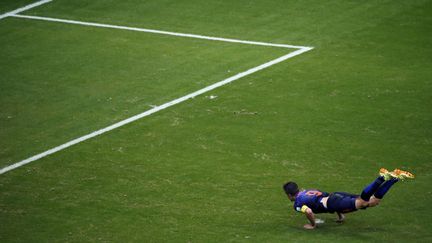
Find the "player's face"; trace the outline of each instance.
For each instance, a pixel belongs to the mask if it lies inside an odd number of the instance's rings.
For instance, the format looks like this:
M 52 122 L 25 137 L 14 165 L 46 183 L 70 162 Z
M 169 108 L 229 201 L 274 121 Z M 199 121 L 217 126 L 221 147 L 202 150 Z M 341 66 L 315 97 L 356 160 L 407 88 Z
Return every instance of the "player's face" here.
M 295 196 L 289 195 L 287 195 L 290 201 L 295 201 Z

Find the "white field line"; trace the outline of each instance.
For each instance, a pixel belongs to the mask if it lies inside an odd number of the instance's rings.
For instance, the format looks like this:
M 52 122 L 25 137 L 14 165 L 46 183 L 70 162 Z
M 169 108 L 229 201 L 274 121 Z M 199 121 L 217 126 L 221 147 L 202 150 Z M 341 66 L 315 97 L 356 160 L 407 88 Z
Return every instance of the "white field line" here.
M 200 35 L 172 32 L 157 30 L 132 27 L 95 23 L 71 20 L 34 16 L 22 15 L 18 15 L 18 13 L 40 5 L 52 1 L 50 0 L 44 0 L 2 15 L 0 19 L 6 17 L 14 17 L 57 22 L 80 25 L 106 28 L 126 30 L 168 35 L 217 41 L 256 45 L 299 49 L 295 51 L 265 63 L 240 73 L 199 90 L 161 105 L 144 112 L 83 136 L 70 141 L 66 143 L 21 161 L 0 169 L 0 174 L 2 174 L 57 152 L 84 141 L 120 127 L 157 112 L 165 109 L 212 90 L 259 71 L 313 49 L 313 47 L 299 46 L 251 41 L 206 36 Z
M 37 2 L 36 2 L 23 7 L 0 15 L 0 19 L 2 19 L 19 13 L 33 8 L 47 3 L 53 1 L 51 0 L 42 0 Z
M 160 30 L 149 29 L 123 26 L 107 24 L 96 23 L 80 21 L 63 19 L 35 16 L 23 15 L 15 14 L 10 17 L 15 17 L 22 18 L 55 22 L 87 26 L 107 28 L 134 31 L 151 33 L 167 35 L 192 38 L 209 40 L 236 43 L 248 44 L 255 45 L 276 47 L 300 49 L 305 48 L 311 48 L 311 47 L 280 44 L 269 43 L 253 41 L 242 40 L 225 38 L 215 37 L 200 35 L 184 33 L 172 32 Z
M 244 72 L 242 72 L 223 80 L 199 90 L 161 105 L 153 108 L 149 110 L 106 127 L 91 133 L 75 139 L 66 143 L 16 163 L 0 169 L 0 174 L 3 174 L 7 172 L 57 152 L 79 143 L 94 137 L 115 129 L 162 110 L 183 102 L 187 100 L 232 82 L 236 80 L 249 75 L 296 56 L 313 49 L 305 47 L 270 61 L 250 69 Z

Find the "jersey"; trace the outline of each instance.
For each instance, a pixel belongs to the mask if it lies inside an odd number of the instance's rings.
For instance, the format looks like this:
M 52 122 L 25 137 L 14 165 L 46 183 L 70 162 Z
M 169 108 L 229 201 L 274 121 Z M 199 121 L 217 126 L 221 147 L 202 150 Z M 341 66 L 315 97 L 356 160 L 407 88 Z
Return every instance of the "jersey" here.
M 329 193 L 313 189 L 311 190 L 304 190 L 299 192 L 296 197 L 294 204 L 294 210 L 304 213 L 307 208 L 311 209 L 313 213 L 327 213 L 328 211 L 322 204 L 321 202 L 320 202 L 323 197 L 325 197 L 329 196 Z

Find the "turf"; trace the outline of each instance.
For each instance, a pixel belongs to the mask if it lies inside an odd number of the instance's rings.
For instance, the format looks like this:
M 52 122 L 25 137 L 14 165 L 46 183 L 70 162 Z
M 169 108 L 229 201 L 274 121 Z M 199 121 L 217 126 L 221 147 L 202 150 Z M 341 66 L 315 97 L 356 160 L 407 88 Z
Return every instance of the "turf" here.
M 1 96 L 2 124 L 1 136 L 5 138 L 3 141 L 0 164 L 4 166 L 47 149 L 149 109 L 155 105 L 159 105 L 282 55 L 292 51 L 287 49 L 268 48 L 245 45 L 235 45 L 226 43 L 170 37 L 123 31 L 112 30 L 85 28 L 75 26 L 16 19 L 8 19 L 3 22 L 5 33 L 2 37 L 3 43 L 3 53 L 9 58 L 3 59 L 0 70 L 3 74 Z
M 59 242 L 82 241 L 190 242 L 383 241 L 432 241 L 432 222 L 427 213 L 430 199 L 432 144 L 431 81 L 432 5 L 431 1 L 370 1 L 363 3 L 352 1 L 172 1 L 56 1 L 24 13 L 37 15 L 260 41 L 315 46 L 313 50 L 212 92 L 218 98 L 210 99 L 204 95 L 0 176 L 0 241 L 5 242 Z M 4 166 L 147 109 L 149 105 L 160 104 L 287 53 L 284 49 L 230 44 L 11 18 L 0 20 L 0 64 L 0 165 Z M 288 180 L 295 180 L 303 187 L 334 191 L 360 192 L 364 186 L 373 180 L 380 167 L 402 167 L 415 173 L 418 177 L 412 182 L 397 183 L 379 207 L 348 215 L 346 223 L 339 225 L 332 222 L 334 215 L 319 215 L 327 222 L 315 231 L 302 230 L 305 217 L 293 211 L 280 186 Z M 0 7 L 3 12 L 16 8 L 16 1 L 5 1 Z

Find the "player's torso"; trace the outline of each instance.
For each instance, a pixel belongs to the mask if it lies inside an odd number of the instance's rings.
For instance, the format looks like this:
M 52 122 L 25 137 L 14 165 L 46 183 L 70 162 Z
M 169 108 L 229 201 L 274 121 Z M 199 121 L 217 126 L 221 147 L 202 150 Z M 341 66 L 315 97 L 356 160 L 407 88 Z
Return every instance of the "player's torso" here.
M 311 208 L 314 213 L 320 213 L 327 212 L 327 211 L 321 203 L 321 199 L 330 195 L 326 192 L 314 189 L 310 189 L 312 190 L 306 190 L 300 191 L 296 198 L 294 205 L 295 208 L 298 212 L 297 207 L 301 207 L 305 205 L 310 208 Z

